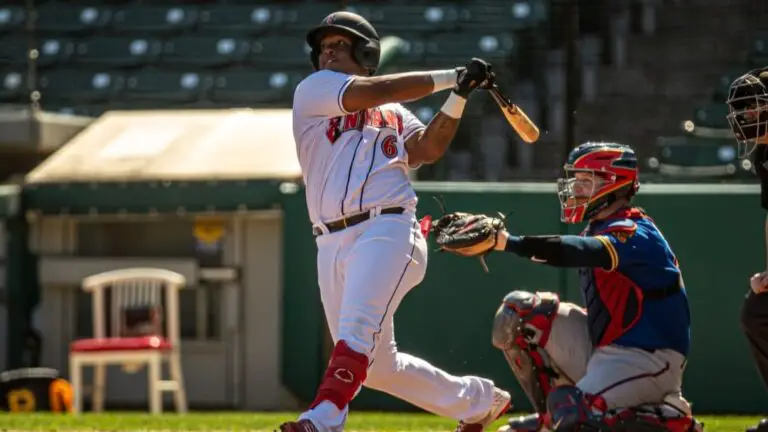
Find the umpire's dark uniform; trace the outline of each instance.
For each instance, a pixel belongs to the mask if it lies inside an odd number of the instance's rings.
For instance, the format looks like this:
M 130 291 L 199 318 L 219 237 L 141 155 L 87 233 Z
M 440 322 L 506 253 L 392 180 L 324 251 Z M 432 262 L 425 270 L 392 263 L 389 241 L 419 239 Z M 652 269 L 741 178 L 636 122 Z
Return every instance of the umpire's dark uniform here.
M 750 289 L 744 301 L 741 316 L 742 329 L 747 339 L 758 369 L 766 388 L 768 388 L 768 293 L 756 294 Z M 768 211 L 768 169 L 765 165 L 768 160 L 768 145 L 757 145 L 753 153 L 753 160 L 761 185 L 761 206 Z M 768 432 L 768 419 L 764 419 L 755 427 L 748 429 L 748 432 Z

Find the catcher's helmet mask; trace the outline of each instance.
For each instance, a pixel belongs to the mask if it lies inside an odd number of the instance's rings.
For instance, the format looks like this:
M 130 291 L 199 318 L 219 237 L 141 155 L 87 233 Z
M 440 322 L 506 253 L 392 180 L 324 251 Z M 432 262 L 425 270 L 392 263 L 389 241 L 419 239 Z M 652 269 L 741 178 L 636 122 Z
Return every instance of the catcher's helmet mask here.
M 726 117 L 738 143 L 738 157 L 744 158 L 750 155 L 758 144 L 765 144 L 768 140 L 768 70 L 753 70 L 737 78 L 730 84 L 728 96 L 726 102 L 729 108 L 729 112 Z
M 311 48 L 311 62 L 315 70 L 319 70 L 320 41 L 326 32 L 335 31 L 350 36 L 353 42 L 351 51 L 353 60 L 368 71 L 369 75 L 374 75 L 379 65 L 381 49 L 379 36 L 374 27 L 362 16 L 346 11 L 340 11 L 331 14 L 324 18 L 322 22 L 307 33 L 306 42 Z
M 620 199 L 631 199 L 639 189 L 637 161 L 634 151 L 629 146 L 615 143 L 590 142 L 579 145 L 572 150 L 564 167 L 565 177 L 557 180 L 558 193 L 561 209 L 561 221 L 567 223 L 578 223 L 591 220 Z

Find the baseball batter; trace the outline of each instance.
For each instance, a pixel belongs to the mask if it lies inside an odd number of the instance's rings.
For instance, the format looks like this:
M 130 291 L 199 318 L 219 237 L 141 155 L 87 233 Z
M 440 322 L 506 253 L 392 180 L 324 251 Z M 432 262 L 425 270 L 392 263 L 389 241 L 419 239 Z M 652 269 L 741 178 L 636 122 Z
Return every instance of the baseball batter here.
M 729 89 L 729 95 L 726 101 L 729 107 L 727 118 L 738 143 L 738 156 L 751 158 L 761 185 L 761 206 L 768 211 L 768 144 L 768 81 L 768 67 L 752 70 L 732 82 Z M 741 325 L 763 382 L 768 388 L 768 293 L 768 270 L 754 274 L 750 279 L 750 289 L 745 297 L 741 315 Z M 768 419 L 764 419 L 757 425 L 746 430 L 748 432 L 768 432 Z M 768 218 L 765 225 L 766 245 L 768 245 Z
M 294 137 L 306 187 L 307 206 L 318 246 L 317 266 L 322 303 L 335 347 L 313 403 L 298 419 L 279 426 L 285 432 L 339 431 L 344 427 L 350 402 L 364 385 L 390 394 L 436 414 L 459 419 L 458 431 L 480 431 L 506 411 L 510 404 L 510 394 L 495 387 L 492 381 L 474 376 L 452 376 L 423 360 L 398 351 L 394 338 L 393 315 L 406 294 L 424 278 L 427 264 L 427 245 L 416 214 L 417 197 L 409 181 L 409 169 L 437 161 L 446 151 L 453 138 L 470 92 L 492 85 L 494 76 L 488 63 L 474 58 L 464 67 L 445 70 L 374 76 L 379 63 L 380 45 L 378 33 L 363 17 L 349 12 L 335 12 L 324 19 L 321 24 L 308 32 L 307 41 L 312 48 L 311 59 L 316 71 L 304 79 L 295 90 L 293 106 Z M 445 104 L 426 126 L 400 104 L 449 89 Z
M 581 287 L 586 309 L 570 303 L 561 302 L 555 293 L 514 291 L 506 296 L 496 314 L 492 333 L 494 345 L 502 351 L 536 410 L 536 415 L 513 419 L 502 430 L 511 432 L 551 430 L 564 431 L 697 431 L 702 427 L 692 418 L 690 407 L 681 394 L 681 385 L 690 343 L 690 320 L 687 294 L 677 260 L 669 245 L 651 218 L 631 202 L 639 188 L 637 158 L 629 146 L 612 143 L 585 143 L 572 150 L 565 166 L 566 177 L 558 181 L 562 221 L 568 223 L 589 222 L 582 235 L 517 236 L 507 233 L 501 219 L 463 213 L 445 215 L 436 221 L 437 241 L 444 249 L 463 255 L 476 256 L 495 250 L 510 252 L 550 266 L 579 268 Z

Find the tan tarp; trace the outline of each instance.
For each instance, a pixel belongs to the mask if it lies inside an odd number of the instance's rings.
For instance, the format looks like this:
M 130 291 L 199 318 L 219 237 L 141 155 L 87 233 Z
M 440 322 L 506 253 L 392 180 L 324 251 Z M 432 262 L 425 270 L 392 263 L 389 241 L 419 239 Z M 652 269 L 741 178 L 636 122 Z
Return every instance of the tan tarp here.
M 137 111 L 111 111 L 102 116 L 26 176 L 28 183 L 167 180 L 171 181 L 259 179 L 299 179 L 301 175 L 293 140 L 291 111 L 287 109 L 233 109 L 227 110 Z

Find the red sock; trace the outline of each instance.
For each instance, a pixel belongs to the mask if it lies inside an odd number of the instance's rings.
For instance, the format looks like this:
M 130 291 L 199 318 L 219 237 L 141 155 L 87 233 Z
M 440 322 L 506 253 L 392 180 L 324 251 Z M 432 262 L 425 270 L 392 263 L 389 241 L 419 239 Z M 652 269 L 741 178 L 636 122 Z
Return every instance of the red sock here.
M 329 364 L 317 393 L 315 400 L 311 403 L 310 410 L 326 400 L 334 403 L 340 411 L 351 401 L 359 387 L 365 379 L 367 374 L 368 360 L 367 356 L 351 349 L 344 340 L 340 340 L 334 347 Z

